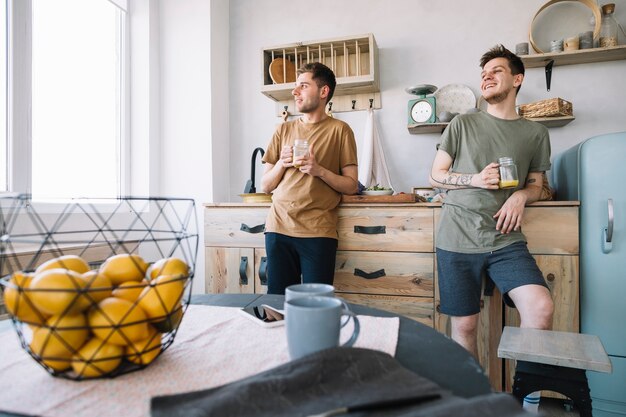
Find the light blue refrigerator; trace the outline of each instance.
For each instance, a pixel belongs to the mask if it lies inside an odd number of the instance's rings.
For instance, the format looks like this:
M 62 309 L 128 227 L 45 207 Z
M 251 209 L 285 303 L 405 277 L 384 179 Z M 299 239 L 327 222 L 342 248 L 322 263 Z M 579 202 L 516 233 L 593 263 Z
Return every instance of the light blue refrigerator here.
M 590 138 L 555 157 L 552 172 L 553 182 L 559 200 L 580 200 L 580 297 L 581 333 L 598 335 L 611 359 L 613 369 L 612 374 L 587 372 L 591 393 L 594 417 L 626 416 L 626 132 L 619 132 Z

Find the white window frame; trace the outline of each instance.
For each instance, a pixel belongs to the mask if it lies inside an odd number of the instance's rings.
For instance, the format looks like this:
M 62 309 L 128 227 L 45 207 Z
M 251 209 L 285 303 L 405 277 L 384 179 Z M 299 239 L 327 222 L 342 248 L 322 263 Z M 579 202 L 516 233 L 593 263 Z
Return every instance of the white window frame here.
M 8 171 L 7 178 L 9 192 L 32 194 L 32 83 L 32 0 L 7 0 L 7 20 L 9 24 L 7 54 L 8 61 L 7 74 L 7 143 Z M 119 127 L 117 143 L 120 160 L 119 169 L 118 196 L 128 195 L 130 188 L 130 113 L 129 81 L 130 75 L 129 32 L 129 19 L 126 0 L 108 0 L 126 14 L 121 17 L 121 26 L 118 31 L 121 40 L 120 63 L 118 82 L 121 89 L 119 104 Z M 59 204 L 52 203 L 52 207 Z

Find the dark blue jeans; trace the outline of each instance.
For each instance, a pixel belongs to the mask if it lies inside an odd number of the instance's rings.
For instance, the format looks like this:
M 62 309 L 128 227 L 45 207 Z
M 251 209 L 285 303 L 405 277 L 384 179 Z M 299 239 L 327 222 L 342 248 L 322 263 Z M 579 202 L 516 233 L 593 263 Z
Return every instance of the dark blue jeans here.
M 293 284 L 306 283 L 324 283 L 332 285 L 334 276 L 337 245 L 337 240 L 330 238 L 302 238 L 292 237 L 281 234 L 267 232 L 265 236 L 265 241 L 267 260 L 268 294 L 284 294 L 286 287 Z

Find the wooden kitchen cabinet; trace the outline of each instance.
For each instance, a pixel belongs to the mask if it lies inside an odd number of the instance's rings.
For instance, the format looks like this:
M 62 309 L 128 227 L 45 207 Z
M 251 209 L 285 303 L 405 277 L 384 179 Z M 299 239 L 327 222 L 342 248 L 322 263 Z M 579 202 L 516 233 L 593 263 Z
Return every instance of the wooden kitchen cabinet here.
M 437 204 L 407 204 L 387 205 L 344 204 L 340 207 L 338 230 L 339 240 L 334 284 L 338 294 L 350 301 L 402 314 L 433 327 L 434 264 L 433 241 L 434 234 L 433 209 Z M 266 293 L 264 267 L 264 224 L 269 204 L 240 204 L 205 204 L 205 237 L 206 269 L 205 290 L 210 293 Z M 241 278 L 254 275 L 254 282 Z
M 337 293 L 347 301 L 397 313 L 423 323 L 449 335 L 449 318 L 438 311 L 439 303 L 435 256 L 436 226 L 441 208 L 439 204 L 424 203 L 366 204 L 345 203 L 340 206 L 338 232 L 339 239 L 334 283 Z M 265 293 L 263 260 L 265 256 L 263 228 L 269 205 L 265 203 L 251 204 L 205 204 L 206 291 L 212 293 Z M 579 270 L 578 202 L 539 202 L 526 208 L 522 229 L 527 238 L 529 248 L 545 277 L 555 301 L 554 330 L 579 332 Z M 518 325 L 517 310 L 505 308 L 497 287 L 492 294 L 483 294 L 478 336 L 479 359 L 495 390 L 509 389 L 513 365 L 496 357 L 503 325 Z M 243 257 L 247 257 L 246 274 L 249 282 L 244 285 L 239 274 Z
M 268 208 L 268 204 L 241 204 L 232 206 L 226 205 L 217 205 L 205 206 L 204 220 L 205 240 L 205 292 L 210 293 L 265 293 L 267 289 L 266 262 L 264 236 L 265 224 Z

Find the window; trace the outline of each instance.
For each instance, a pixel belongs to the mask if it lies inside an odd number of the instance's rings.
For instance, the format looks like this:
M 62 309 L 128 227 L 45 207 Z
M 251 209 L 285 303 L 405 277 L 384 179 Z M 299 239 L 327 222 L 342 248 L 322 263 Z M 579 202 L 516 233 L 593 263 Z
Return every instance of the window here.
M 26 37 L 16 35 L 12 45 L 13 50 L 25 45 L 30 47 L 31 54 L 25 58 L 30 66 L 30 78 L 15 82 L 13 93 L 31 97 L 24 108 L 12 110 L 28 114 L 28 105 L 31 109 L 30 117 L 15 117 L 10 120 L 16 124 L 25 123 L 26 127 L 17 127 L 11 140 L 21 143 L 12 163 L 17 166 L 11 171 L 18 179 L 8 184 L 13 191 L 30 192 L 34 199 L 81 197 L 115 197 L 124 193 L 125 173 L 124 166 L 125 144 L 126 60 L 126 12 L 110 0 L 10 0 L 15 8 L 23 8 L 18 3 L 29 2 L 30 13 L 15 13 L 12 21 L 26 24 L 28 28 Z M 17 59 L 12 72 L 20 71 Z
M 8 187 L 7 177 L 8 173 L 8 159 L 7 154 L 8 150 L 7 133 L 7 82 L 6 72 L 7 66 L 7 29 L 6 0 L 0 1 L 0 192 L 7 191 Z

